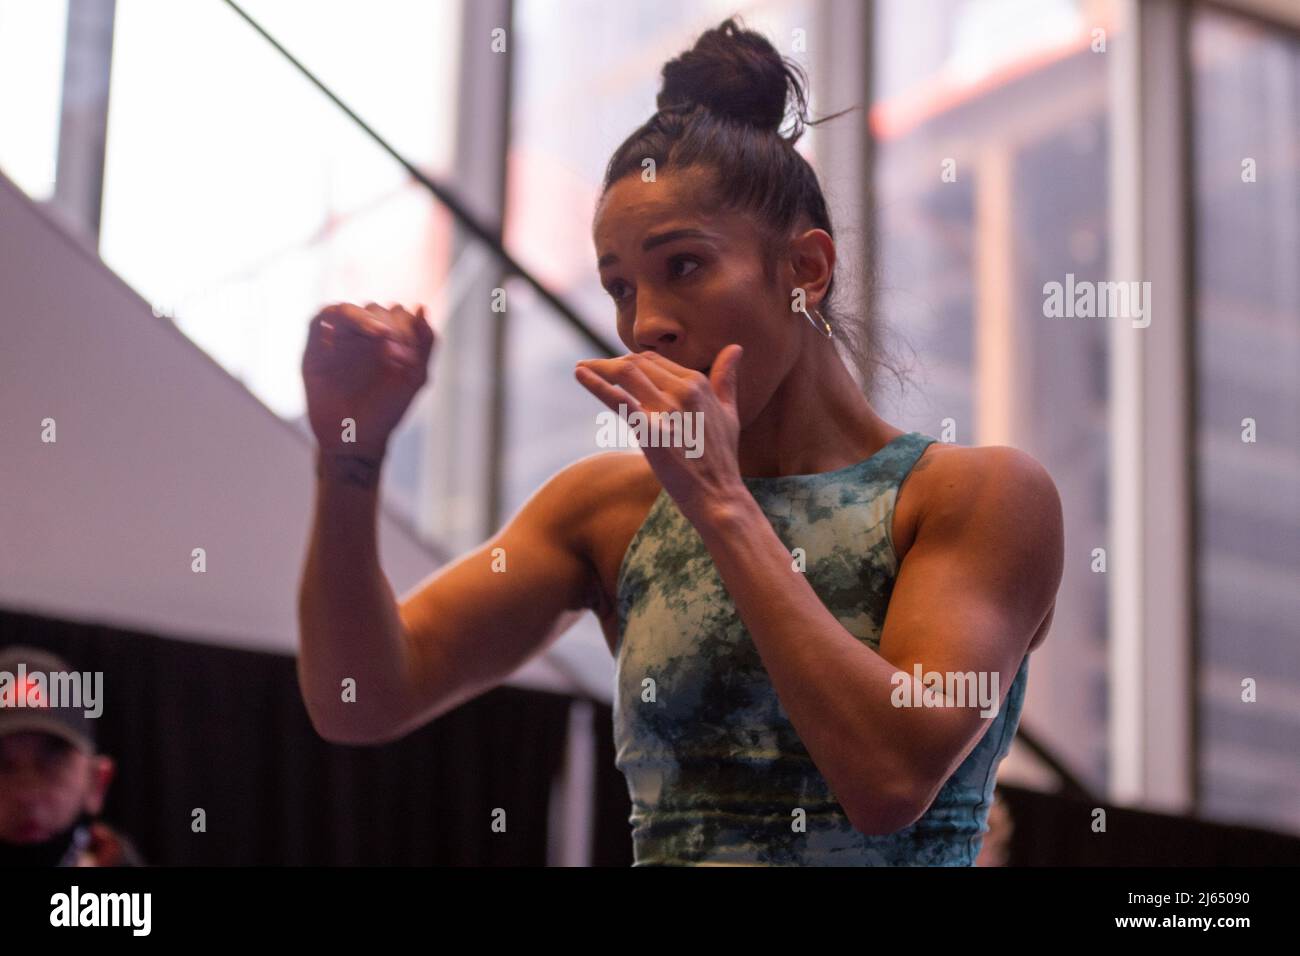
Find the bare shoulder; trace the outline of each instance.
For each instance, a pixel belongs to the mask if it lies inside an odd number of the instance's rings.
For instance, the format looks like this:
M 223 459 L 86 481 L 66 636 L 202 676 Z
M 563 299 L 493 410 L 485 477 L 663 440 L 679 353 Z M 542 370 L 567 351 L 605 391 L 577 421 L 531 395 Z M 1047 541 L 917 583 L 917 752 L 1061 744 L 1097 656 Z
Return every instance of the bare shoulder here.
M 1062 506 L 1056 485 L 1045 467 L 1027 452 L 1007 446 L 968 447 L 934 442 L 926 450 L 900 488 L 895 514 L 895 539 L 900 562 L 919 537 L 946 547 L 969 550 L 973 561 L 989 562 L 1015 576 L 1022 590 L 1037 595 L 1049 607 L 1042 631 L 1034 640 L 1035 647 L 1044 636 L 1063 571 L 1064 536 Z
M 961 506 L 994 486 L 1004 488 L 1013 495 L 1027 494 L 1034 498 L 1045 496 L 1057 499 L 1055 484 L 1047 470 L 1034 458 L 1022 450 L 1007 446 L 962 446 L 936 441 L 927 447 L 909 475 L 927 476 L 916 483 L 924 486 L 927 504 Z
M 595 612 L 611 650 L 615 645 L 617 629 L 613 617 L 614 599 L 619 571 L 628 546 L 662 489 L 643 453 L 637 448 L 596 453 L 575 461 L 558 472 L 548 483 L 571 547 L 587 565 L 586 606 Z
M 950 525 L 979 522 L 987 534 L 994 526 L 1017 535 L 1033 534 L 1045 535 L 1050 539 L 1054 530 L 1061 522 L 1061 502 L 1054 481 L 1041 463 L 1024 451 L 1008 446 L 967 447 L 936 442 L 929 446 L 904 482 L 908 500 L 908 512 L 917 532 L 927 523 Z
M 659 484 L 640 449 L 598 452 L 579 459 L 560 469 L 548 482 L 556 499 L 563 501 L 570 517 L 579 518 L 600 513 L 605 507 L 623 505 L 628 499 L 657 494 Z
M 575 461 L 557 471 L 545 485 L 548 503 L 553 503 L 556 518 L 584 558 L 599 569 L 611 560 L 604 546 L 611 540 L 617 541 L 629 525 L 634 532 L 662 487 L 640 449 L 599 451 Z
M 896 507 L 896 534 L 905 533 L 909 546 L 923 536 L 930 549 L 948 550 L 970 561 L 970 568 L 980 568 L 979 575 L 1000 579 L 1003 587 L 1045 614 L 1029 648 L 1034 650 L 1048 633 L 1065 564 L 1065 521 L 1062 514 L 1060 494 L 1046 467 L 1025 451 L 1002 445 L 970 447 L 937 443 L 930 445 L 902 486 Z M 904 527 L 898 529 L 898 510 L 904 510 Z

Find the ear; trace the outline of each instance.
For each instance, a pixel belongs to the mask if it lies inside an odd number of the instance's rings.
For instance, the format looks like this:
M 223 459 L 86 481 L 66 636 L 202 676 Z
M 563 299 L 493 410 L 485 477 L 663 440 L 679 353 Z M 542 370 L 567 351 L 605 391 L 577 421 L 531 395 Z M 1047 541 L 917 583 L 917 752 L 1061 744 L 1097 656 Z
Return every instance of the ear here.
M 115 763 L 111 757 L 103 755 L 97 755 L 90 758 L 89 777 L 84 806 L 85 811 L 95 817 L 102 811 L 108 787 L 115 775 Z
M 722 402 L 733 407 L 736 406 L 738 369 L 744 349 L 739 344 L 730 344 L 719 352 L 710 372 L 710 384 Z
M 831 236 L 822 228 L 810 228 L 791 239 L 789 249 L 790 262 L 795 286 L 806 289 L 809 308 L 820 305 L 832 280 L 836 258 L 835 244 Z

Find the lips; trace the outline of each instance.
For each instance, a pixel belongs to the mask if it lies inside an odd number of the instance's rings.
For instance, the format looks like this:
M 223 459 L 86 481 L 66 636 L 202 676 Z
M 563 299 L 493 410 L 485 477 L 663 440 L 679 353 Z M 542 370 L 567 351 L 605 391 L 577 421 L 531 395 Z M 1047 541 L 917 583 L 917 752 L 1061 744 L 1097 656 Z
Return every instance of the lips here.
M 713 363 L 711 362 L 704 366 L 697 366 L 689 365 L 682 359 L 669 359 L 681 367 L 694 371 L 700 372 L 706 376 L 710 373 Z

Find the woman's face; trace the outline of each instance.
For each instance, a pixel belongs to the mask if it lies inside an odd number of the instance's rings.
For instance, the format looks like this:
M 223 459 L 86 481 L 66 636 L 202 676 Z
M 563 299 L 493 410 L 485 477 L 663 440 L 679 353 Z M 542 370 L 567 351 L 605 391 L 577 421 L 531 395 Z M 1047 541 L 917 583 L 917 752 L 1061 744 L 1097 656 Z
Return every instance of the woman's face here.
M 760 231 L 753 217 L 730 211 L 707 211 L 708 175 L 697 168 L 661 171 L 654 182 L 643 182 L 639 174 L 630 174 L 609 187 L 597 209 L 593 231 L 601 283 L 616 304 L 618 335 L 630 352 L 654 351 L 680 365 L 706 373 L 723 347 L 734 342 L 745 348 L 738 379 L 739 418 L 742 428 L 759 414 L 788 373 L 799 351 L 802 315 L 791 311 L 790 269 L 778 265 L 773 282 L 764 278 Z

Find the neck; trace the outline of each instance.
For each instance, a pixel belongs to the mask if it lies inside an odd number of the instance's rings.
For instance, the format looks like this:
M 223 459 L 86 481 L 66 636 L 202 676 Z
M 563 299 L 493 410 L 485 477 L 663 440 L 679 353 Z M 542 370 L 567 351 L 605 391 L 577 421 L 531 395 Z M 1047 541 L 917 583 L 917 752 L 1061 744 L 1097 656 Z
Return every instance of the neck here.
M 796 362 L 760 413 L 741 432 L 739 446 L 740 473 L 747 477 L 770 477 L 828 472 L 864 461 L 902 432 L 878 416 L 839 357 L 832 342 L 818 336 L 818 341 L 805 343 Z M 808 334 L 818 335 L 809 327 Z

